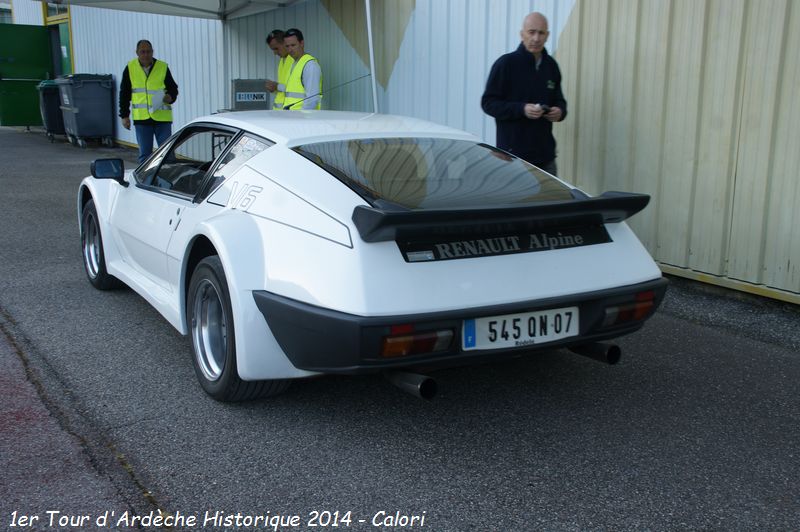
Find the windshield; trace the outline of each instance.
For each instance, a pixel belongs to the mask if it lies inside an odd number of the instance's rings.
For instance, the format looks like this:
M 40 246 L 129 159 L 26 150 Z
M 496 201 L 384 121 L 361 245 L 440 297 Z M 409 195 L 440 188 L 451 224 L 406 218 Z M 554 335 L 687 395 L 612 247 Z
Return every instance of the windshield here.
M 462 140 L 426 138 L 389 138 L 385 139 L 362 139 L 311 144 L 297 147 L 296 151 L 331 173 L 372 203 L 376 200 L 385 200 L 409 209 L 447 209 L 516 206 L 547 201 L 568 200 L 573 198 L 569 188 L 548 174 L 524 161 L 485 144 Z

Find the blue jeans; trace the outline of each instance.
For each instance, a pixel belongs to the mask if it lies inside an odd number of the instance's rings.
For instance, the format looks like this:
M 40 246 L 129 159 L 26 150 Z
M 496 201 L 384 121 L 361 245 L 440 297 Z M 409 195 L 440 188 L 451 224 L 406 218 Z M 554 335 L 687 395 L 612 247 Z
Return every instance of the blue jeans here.
M 153 150 L 153 138 L 155 138 L 159 146 L 171 136 L 171 122 L 160 122 L 153 124 L 134 124 L 136 137 L 139 148 L 139 152 L 138 161 L 140 164 L 150 156 Z

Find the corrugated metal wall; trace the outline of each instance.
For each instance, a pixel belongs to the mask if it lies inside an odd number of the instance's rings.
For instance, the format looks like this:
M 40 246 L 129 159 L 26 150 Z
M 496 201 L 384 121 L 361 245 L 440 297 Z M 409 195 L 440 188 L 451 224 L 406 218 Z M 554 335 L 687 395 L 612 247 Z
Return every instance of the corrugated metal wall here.
M 285 30 L 295 26 L 303 32 L 306 52 L 317 58 L 322 68 L 324 89 L 323 109 L 372 112 L 372 97 L 369 64 L 364 62 L 350 44 L 347 38 L 320 1 L 313 0 L 261 14 L 226 22 L 226 46 L 230 66 L 229 79 L 276 79 L 277 59 L 265 43 L 266 35 L 273 29 Z M 361 0 L 360 9 L 364 5 Z
M 775 286 L 800 293 L 800 154 L 800 104 L 797 97 L 800 86 L 800 4 L 792 0 L 783 0 L 761 5 L 747 2 L 745 14 L 746 37 L 744 41 L 745 75 L 741 88 L 742 110 L 736 165 L 731 242 L 735 247 L 731 250 L 728 274 L 734 278 L 757 281 L 768 286 Z
M 11 4 L 13 21 L 16 24 L 39 25 L 43 25 L 43 14 L 41 2 L 32 0 L 11 0 Z
M 136 57 L 135 52 L 136 43 L 141 39 L 147 39 L 152 42 L 156 58 L 167 62 L 179 88 L 178 102 L 173 106 L 174 130 L 195 117 L 212 113 L 225 106 L 224 84 L 220 67 L 223 63 L 222 40 L 222 25 L 220 21 L 145 14 L 95 8 L 71 6 L 71 23 L 76 73 L 91 73 L 114 74 L 117 87 L 115 94 L 116 99 L 121 76 L 127 62 Z M 119 140 L 135 143 L 135 134 L 122 128 L 121 123 L 117 117 L 116 135 Z
M 613 189 L 632 190 L 653 194 L 651 206 L 630 223 L 658 261 L 673 273 L 706 275 L 703 279 L 722 284 L 744 281 L 757 293 L 760 286 L 784 292 L 768 294 L 800 303 L 800 178 L 800 105 L 796 96 L 800 81 L 800 4 L 791 0 L 668 0 L 644 2 L 633 0 L 579 0 L 560 38 L 558 54 L 571 106 L 569 119 L 556 128 L 560 150 L 559 165 L 561 174 L 592 193 Z
M 521 0 L 502 2 L 487 0 L 372 0 L 375 48 L 378 61 L 393 61 L 393 65 L 377 64 L 377 71 L 388 70 L 388 86 L 378 85 L 380 112 L 413 116 L 464 129 L 490 141 L 494 141 L 494 122 L 480 110 L 480 100 L 488 72 L 497 57 L 516 48 L 523 17 L 530 12 L 538 9 L 548 15 L 552 34 L 547 47 L 552 50 L 557 43 L 560 29 L 566 22 L 575 0 Z M 370 79 L 366 78 L 337 89 L 331 88 L 370 73 L 366 51 L 354 48 L 353 42 L 365 42 L 366 27 L 342 23 L 343 19 L 359 20 L 363 18 L 364 0 L 310 0 L 290 7 L 247 18 L 230 20 L 227 25 L 231 78 L 253 78 L 274 77 L 277 63 L 263 40 L 271 29 L 297 27 L 304 32 L 306 51 L 318 58 L 323 70 L 326 94 L 324 109 L 372 111 Z M 410 18 L 406 19 L 405 12 L 410 11 Z
M 552 52 L 559 46 L 561 28 L 565 25 L 573 5 L 574 0 L 518 0 L 502 2 L 486 0 L 417 0 L 385 98 L 382 103 L 386 112 L 420 117 L 466 130 L 490 142 L 495 140 L 495 121 L 482 112 L 480 101 L 491 66 L 500 55 L 514 50 L 519 44 L 523 18 L 532 11 L 539 11 L 548 16 L 551 34 L 546 47 Z

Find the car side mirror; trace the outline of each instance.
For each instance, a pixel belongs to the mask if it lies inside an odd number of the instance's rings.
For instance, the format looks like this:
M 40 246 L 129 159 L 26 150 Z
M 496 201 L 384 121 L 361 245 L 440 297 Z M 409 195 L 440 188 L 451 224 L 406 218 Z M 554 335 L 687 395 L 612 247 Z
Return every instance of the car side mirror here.
M 110 158 L 106 159 L 97 159 L 93 161 L 90 166 L 91 175 L 98 179 L 113 179 L 123 186 L 127 186 L 127 183 L 124 179 L 124 163 L 122 159 L 114 158 L 115 159 Z

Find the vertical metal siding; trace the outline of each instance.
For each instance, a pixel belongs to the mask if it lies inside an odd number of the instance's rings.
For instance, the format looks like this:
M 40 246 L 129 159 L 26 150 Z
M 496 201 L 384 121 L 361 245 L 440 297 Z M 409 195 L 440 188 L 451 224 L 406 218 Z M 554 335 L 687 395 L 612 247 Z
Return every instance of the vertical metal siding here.
M 603 137 L 606 139 L 606 149 L 603 153 L 602 190 L 630 190 L 631 186 L 629 179 L 631 158 L 627 156 L 631 151 L 635 130 L 633 122 L 634 83 L 635 59 L 633 57 L 633 68 L 622 67 L 632 59 L 620 54 L 612 54 L 607 59 L 607 67 L 609 71 L 619 72 L 618 76 L 607 77 L 605 87 L 606 99 Z M 614 49 L 635 50 L 637 33 L 628 29 L 636 27 L 639 3 L 637 0 L 625 0 L 609 6 L 607 39 L 608 47 Z
M 742 73 L 742 57 L 743 39 L 737 47 L 730 36 L 743 34 L 745 0 L 713 0 L 708 3 L 704 68 L 701 81 L 703 88 L 698 118 L 700 129 L 698 137 L 697 170 L 694 188 L 693 221 L 690 227 L 688 250 L 688 267 L 696 271 L 713 274 L 724 273 L 732 211 L 733 180 L 735 148 L 739 124 L 739 96 L 735 87 L 739 86 Z
M 443 0 L 426 2 L 422 1 L 418 4 L 429 3 L 431 33 L 427 61 L 422 63 L 419 69 L 420 75 L 416 77 L 413 84 L 407 79 L 393 78 L 389 94 L 395 98 L 398 93 L 410 92 L 421 98 L 428 98 L 430 106 L 428 119 L 443 124 L 447 124 L 447 103 L 449 99 L 448 88 L 448 74 L 446 62 L 442 63 L 442 55 L 447 49 L 450 30 L 449 21 L 449 1 Z M 406 39 L 415 39 L 418 33 L 417 26 L 420 22 L 415 12 Z M 385 112 L 395 112 L 396 106 L 389 101 Z M 458 55 L 467 54 L 467 50 L 461 50 Z M 428 69 L 421 68 L 427 63 Z
M 448 7 L 448 26 L 447 39 L 444 47 L 435 50 L 431 59 L 442 66 L 445 71 L 446 77 L 443 106 L 446 108 L 445 123 L 460 129 L 464 129 L 464 106 L 467 99 L 466 82 L 466 63 L 474 49 L 468 45 L 467 32 L 463 30 L 467 25 L 467 12 L 464 1 L 450 1 Z
M 729 287 L 737 281 L 778 290 L 774 296 L 797 302 L 800 289 L 800 186 L 796 175 L 800 164 L 800 106 L 796 94 L 800 81 L 800 7 L 791 0 L 665 0 L 657 2 L 637 2 L 629 0 L 579 0 L 559 38 L 559 59 L 570 104 L 570 117 L 555 129 L 560 149 L 559 165 L 562 176 L 593 192 L 618 188 L 650 193 L 653 198 L 650 207 L 630 222 L 656 259 L 687 274 L 710 274 Z
M 663 44 L 669 41 L 670 19 L 670 5 L 664 2 L 646 2 L 641 4 L 639 18 L 640 26 L 637 30 L 637 48 L 633 56 L 636 66 L 632 69 L 636 71 L 633 108 L 635 138 L 629 155 L 633 160 L 630 166 L 632 174 L 630 178 L 631 190 L 649 194 L 654 198 L 658 198 L 664 137 L 663 117 L 667 78 L 667 66 L 668 48 Z M 631 225 L 652 253 L 657 247 L 657 240 L 660 203 L 654 200 L 645 212 L 633 218 Z M 582 110 L 575 108 L 575 114 L 580 116 Z M 566 128 L 571 128 L 571 124 L 565 124 Z M 626 53 L 620 50 L 614 53 Z
M 179 97 L 173 108 L 174 130 L 197 117 L 212 113 L 225 106 L 219 47 L 222 24 L 218 21 L 136 13 L 87 7 L 71 6 L 75 67 L 77 73 L 113 74 L 116 86 L 114 93 L 114 116 L 117 116 L 117 102 L 119 85 L 123 71 L 128 61 L 135 58 L 135 45 L 141 38 L 152 41 L 155 57 L 168 63 L 171 72 L 179 87 Z M 117 117 L 116 138 L 136 144 L 134 131 L 125 130 Z
M 464 77 L 461 85 L 464 89 L 463 99 L 460 111 L 464 118 L 462 128 L 479 135 L 483 133 L 483 113 L 479 103 L 484 89 L 484 84 L 479 81 L 488 75 L 487 65 L 496 59 L 487 56 L 487 50 L 485 46 L 471 46 L 471 42 L 480 41 L 479 36 L 486 35 L 489 30 L 486 26 L 487 16 L 487 4 L 482 0 L 470 0 L 466 11 L 467 19 L 466 31 L 463 32 L 464 48 L 470 53 L 464 54 Z
M 404 37 L 398 60 L 382 103 L 384 112 L 414 116 L 466 130 L 490 142 L 496 140 L 494 119 L 484 114 L 480 106 L 480 101 L 491 66 L 498 57 L 516 49 L 520 41 L 520 31 L 524 16 L 533 11 L 542 11 L 548 18 L 551 35 L 546 46 L 552 53 L 558 43 L 560 29 L 564 26 L 574 3 L 574 0 L 514 0 L 507 2 L 484 0 L 418 0 Z
M 800 292 L 800 175 L 800 153 L 799 147 L 800 101 L 796 95 L 800 84 L 800 6 L 795 2 L 788 2 L 783 20 L 785 24 L 783 29 L 784 43 L 781 49 L 781 81 L 778 87 L 773 152 L 769 169 L 771 184 L 766 212 L 767 220 L 763 278 L 764 284 L 771 287 L 783 287 Z M 771 22 L 780 22 L 780 18 Z
M 42 6 L 41 2 L 32 0 L 11 0 L 11 4 L 13 21 L 15 24 L 38 25 L 44 25 Z
M 747 11 L 744 60 L 747 72 L 742 89 L 742 116 L 736 165 L 735 190 L 733 206 L 734 216 L 731 231 L 731 240 L 733 248 L 729 263 L 728 275 L 736 279 L 762 282 L 764 247 L 770 236 L 766 233 L 769 204 L 769 191 L 772 176 L 770 172 L 774 155 L 775 125 L 778 111 L 782 49 L 785 44 L 787 27 L 780 22 L 786 21 L 787 1 L 775 0 L 765 3 L 749 3 Z
M 356 81 L 351 81 L 370 73 L 368 65 L 364 63 L 319 1 L 308 1 L 256 15 L 228 21 L 226 27 L 227 52 L 230 63 L 230 79 L 243 78 L 248 79 L 276 78 L 277 59 L 265 44 L 266 33 L 274 29 L 298 28 L 303 32 L 306 51 L 317 58 L 322 69 L 324 93 L 323 108 L 359 111 L 372 111 L 371 84 L 369 77 Z
M 551 34 L 547 47 L 552 52 L 557 46 L 560 30 L 565 26 L 575 0 L 515 0 L 508 2 L 485 0 L 416 0 L 415 7 L 403 36 L 398 56 L 386 88 L 379 86 L 379 103 L 382 112 L 414 116 L 465 129 L 493 143 L 495 135 L 494 120 L 482 113 L 480 100 L 491 65 L 501 55 L 517 48 L 523 17 L 534 10 L 542 11 L 549 19 Z M 324 109 L 371 111 L 371 89 L 369 78 L 330 92 L 330 88 L 368 73 L 370 67 L 360 57 L 319 0 L 310 0 L 290 7 L 227 22 L 226 29 L 231 70 L 230 77 L 255 78 L 274 77 L 277 62 L 264 43 L 265 33 L 275 28 L 299 27 L 304 33 L 307 51 L 318 58 L 322 67 L 326 90 Z M 403 30 L 402 21 L 380 16 L 381 10 L 374 8 L 374 37 L 392 43 L 397 32 Z M 363 11 L 363 2 L 346 3 L 348 9 Z
M 658 230 L 657 253 L 659 260 L 672 265 L 685 265 L 688 260 L 688 236 L 692 215 L 697 138 L 700 86 L 705 16 L 703 5 L 690 0 L 680 0 L 674 2 L 670 17 L 669 44 L 670 49 L 667 61 L 667 78 L 664 121 L 664 156 L 661 160 L 661 175 L 659 193 L 655 198 L 659 205 L 657 223 Z
M 590 85 L 583 83 L 579 85 L 577 94 L 573 97 L 571 107 L 573 111 L 579 110 L 581 126 L 577 131 L 577 150 L 575 173 L 571 176 L 576 185 L 593 193 L 600 192 L 603 187 L 604 155 L 605 151 L 603 144 L 606 117 L 613 114 L 613 110 L 609 110 L 605 100 L 605 77 L 602 73 L 606 72 L 608 23 L 609 4 L 608 0 L 601 0 L 582 4 L 581 18 L 591 22 L 591 31 L 587 31 L 582 37 L 579 52 L 581 59 L 579 71 L 574 71 L 567 65 L 561 65 L 562 77 L 574 77 L 579 80 L 596 79 L 597 83 Z M 570 122 L 568 121 L 553 128 L 557 132 Z

